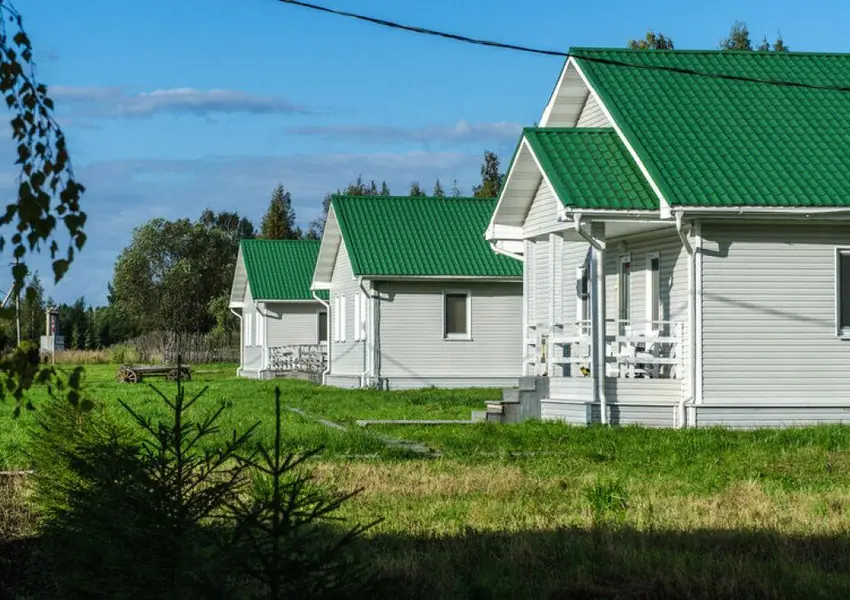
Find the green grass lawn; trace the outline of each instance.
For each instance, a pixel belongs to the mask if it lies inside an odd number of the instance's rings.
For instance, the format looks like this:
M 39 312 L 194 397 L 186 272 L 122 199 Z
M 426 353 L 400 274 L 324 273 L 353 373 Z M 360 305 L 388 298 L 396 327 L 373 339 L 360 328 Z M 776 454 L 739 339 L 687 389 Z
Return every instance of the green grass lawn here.
M 375 426 L 364 429 L 352 424 L 357 419 L 464 419 L 500 394 L 497 390 L 346 391 L 283 380 L 264 382 L 235 379 L 233 366 L 202 367 L 188 386 L 191 392 L 210 386 L 198 410 L 212 410 L 222 402 L 229 404 L 221 423 L 224 434 L 261 422 L 259 435 L 268 441 L 271 435 L 274 387 L 280 386 L 286 403 L 307 415 L 286 414 L 286 446 L 294 450 L 326 446 L 311 466 L 319 480 L 344 490 L 363 489 L 342 511 L 354 520 L 385 519 L 365 540 L 375 565 L 398 586 L 392 597 L 429 598 L 761 598 L 850 598 L 850 428 L 838 426 L 782 430 L 746 431 L 580 427 L 534 422 L 519 425 Z M 146 386 L 113 383 L 114 367 L 87 367 L 86 394 L 120 419 L 128 419 L 116 401 L 121 398 L 147 414 L 162 413 L 162 405 Z M 0 468 L 26 468 L 26 430 L 33 418 L 11 419 L 11 406 L 0 407 Z M 439 459 L 385 448 L 381 437 L 414 440 L 440 451 Z M 328 419 L 349 428 L 343 432 L 319 424 L 316 419 Z M 160 380 L 157 385 L 168 395 L 175 386 Z M 45 399 L 43 391 L 33 391 L 35 406 Z

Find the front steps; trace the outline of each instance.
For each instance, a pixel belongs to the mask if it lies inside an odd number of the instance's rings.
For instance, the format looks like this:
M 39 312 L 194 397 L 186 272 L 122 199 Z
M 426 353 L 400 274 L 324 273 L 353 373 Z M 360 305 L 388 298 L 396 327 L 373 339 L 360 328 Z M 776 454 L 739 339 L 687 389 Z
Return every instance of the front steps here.
M 549 381 L 547 377 L 530 377 L 520 377 L 517 388 L 510 388 L 503 390 L 503 396 L 501 401 L 487 403 L 485 420 L 490 422 L 507 423 L 516 423 L 531 419 L 541 419 L 541 400 L 548 397 L 549 391 Z

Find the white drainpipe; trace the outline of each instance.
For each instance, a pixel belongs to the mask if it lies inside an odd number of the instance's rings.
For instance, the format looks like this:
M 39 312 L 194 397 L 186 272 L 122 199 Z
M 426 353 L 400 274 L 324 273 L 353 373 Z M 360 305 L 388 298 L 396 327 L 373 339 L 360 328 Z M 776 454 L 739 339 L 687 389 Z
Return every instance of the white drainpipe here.
M 242 318 L 242 314 L 238 312 L 233 308 L 230 308 L 231 313 L 235 315 L 239 319 L 240 325 L 239 324 L 240 332 L 240 364 L 237 370 L 237 376 L 239 375 L 239 371 L 243 369 L 244 363 L 244 331 Z
M 371 340 L 371 335 L 364 336 L 363 334 L 368 334 L 370 330 L 369 324 L 370 320 L 367 316 L 367 327 L 363 328 L 361 325 L 361 321 L 364 309 L 362 300 L 364 292 L 370 301 L 368 306 L 367 315 L 371 312 L 371 298 L 369 293 L 364 286 L 362 277 L 358 277 L 358 294 L 361 298 L 355 302 L 356 306 L 360 306 L 360 314 L 356 315 L 356 321 L 355 325 L 358 331 L 358 337 L 363 345 L 364 363 L 364 370 L 360 376 L 360 388 L 366 387 L 368 379 L 372 373 L 372 367 L 371 362 L 374 360 L 369 351 L 369 347 Z
M 322 374 L 322 385 L 326 385 L 327 377 L 331 369 L 332 344 L 331 331 L 331 312 L 329 303 L 319 298 L 315 290 L 311 290 L 312 297 L 326 308 L 327 318 L 327 326 L 328 340 L 326 341 L 327 347 L 327 365 Z
M 592 346 L 594 348 L 593 373 L 595 373 L 596 395 L 600 408 L 600 418 L 602 424 L 608 425 L 607 402 L 605 387 L 606 377 L 605 339 L 606 335 L 605 292 L 605 254 L 606 242 L 593 237 L 593 235 L 584 231 L 581 226 L 581 213 L 575 213 L 573 219 L 575 231 L 591 245 L 596 251 L 591 255 L 595 266 L 593 280 L 596 284 L 592 291 L 595 309 L 592 313 L 596 320 L 595 327 L 590 327 L 595 336 Z
M 688 255 L 688 277 L 689 293 L 688 316 L 689 352 L 689 375 L 690 383 L 688 396 L 683 395 L 678 407 L 678 427 L 683 428 L 687 427 L 687 416 L 685 412 L 687 404 L 694 400 L 696 391 L 696 374 L 697 370 L 696 357 L 696 303 L 698 299 L 696 293 L 696 256 L 693 248 L 689 241 L 683 225 L 683 211 L 675 211 L 676 230 Z

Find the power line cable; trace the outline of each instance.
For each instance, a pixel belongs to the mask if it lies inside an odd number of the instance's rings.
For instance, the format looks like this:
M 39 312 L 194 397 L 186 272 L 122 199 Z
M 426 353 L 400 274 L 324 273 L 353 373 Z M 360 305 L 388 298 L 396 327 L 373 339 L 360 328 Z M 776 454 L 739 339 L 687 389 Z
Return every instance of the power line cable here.
M 579 54 L 506 43 L 476 38 L 410 25 L 313 4 L 299 0 L 277 0 L 281 3 L 290 4 L 325 13 L 354 19 L 394 29 L 425 35 L 434 36 L 470 44 L 510 50 L 538 55 L 574 58 L 585 61 L 629 68 L 672 72 L 686 75 L 787 87 L 829 91 L 850 92 L 850 86 L 821 85 L 802 82 L 759 78 L 728 74 L 706 72 L 674 66 L 640 64 L 608 58 L 584 56 Z

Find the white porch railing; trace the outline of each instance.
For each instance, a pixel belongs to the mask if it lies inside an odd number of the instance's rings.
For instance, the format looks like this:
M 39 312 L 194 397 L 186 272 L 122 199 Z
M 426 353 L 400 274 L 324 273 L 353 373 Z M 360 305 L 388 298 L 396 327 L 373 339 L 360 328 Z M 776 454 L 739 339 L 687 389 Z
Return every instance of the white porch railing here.
M 309 345 L 294 345 L 269 348 L 269 367 L 271 371 L 282 373 L 293 372 L 320 373 L 325 370 L 327 358 L 327 347 L 322 344 L 313 344 Z
M 676 321 L 659 321 L 638 323 L 609 319 L 606 323 L 606 376 L 616 378 L 637 378 L 680 379 L 683 374 L 683 323 Z M 552 358 L 552 364 L 566 367 L 564 375 L 570 377 L 590 377 L 592 368 L 591 347 L 591 321 L 579 321 L 563 326 L 563 333 L 552 336 L 552 346 L 561 349 L 560 355 Z

